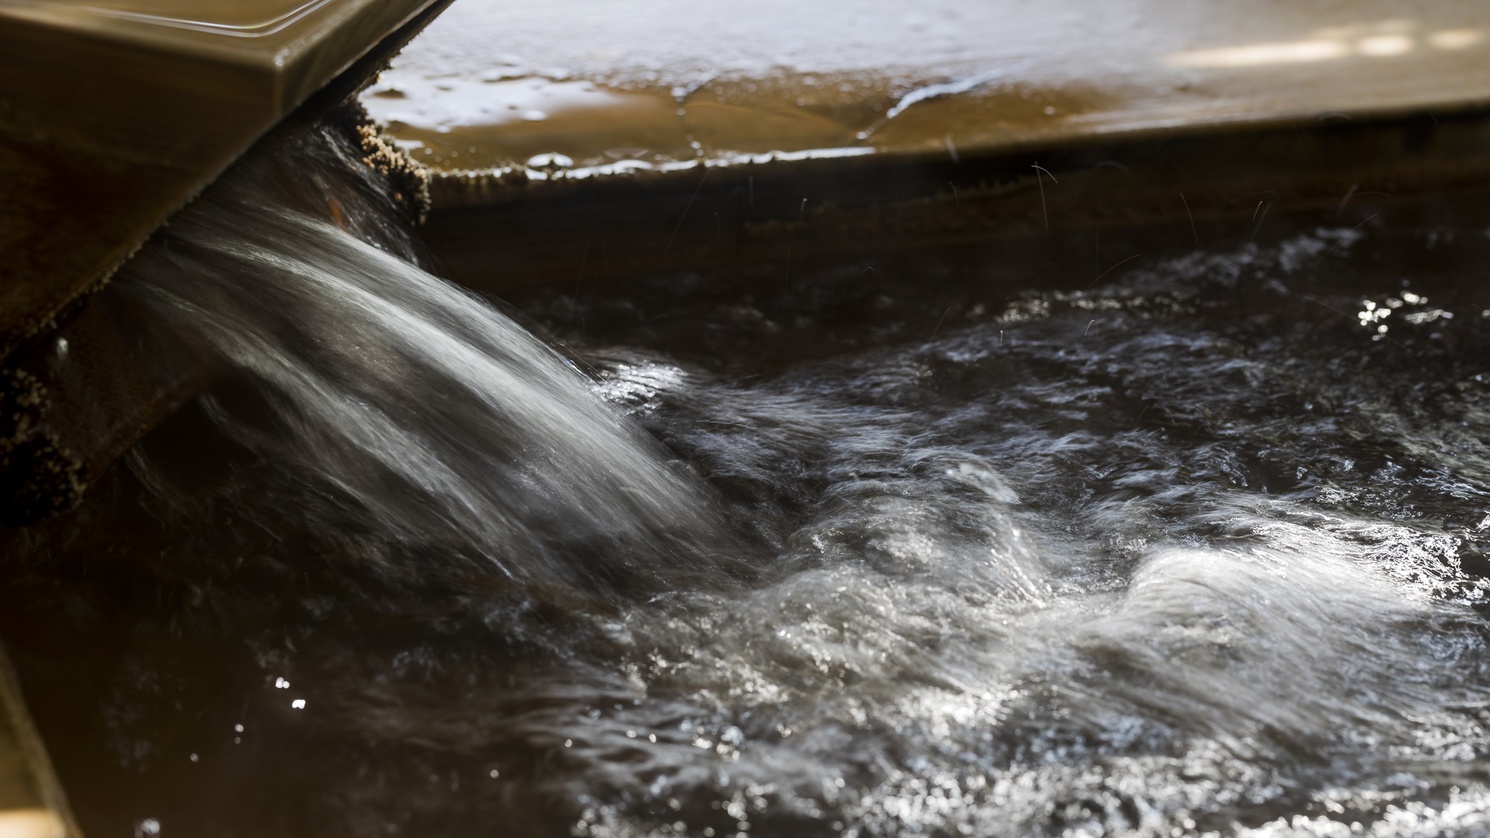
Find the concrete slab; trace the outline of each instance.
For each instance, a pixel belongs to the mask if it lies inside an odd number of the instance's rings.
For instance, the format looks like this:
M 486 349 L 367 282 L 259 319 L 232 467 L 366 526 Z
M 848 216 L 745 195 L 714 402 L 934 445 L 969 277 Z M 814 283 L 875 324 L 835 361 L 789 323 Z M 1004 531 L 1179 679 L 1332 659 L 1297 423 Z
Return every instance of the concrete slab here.
M 536 5 L 462 0 L 406 49 L 362 101 L 421 159 L 446 174 L 435 205 L 487 200 L 483 189 L 462 188 L 459 181 L 517 174 L 526 180 L 637 174 L 692 165 L 822 155 L 972 156 L 1093 140 L 1287 124 L 1309 125 L 1422 112 L 1450 114 L 1490 103 L 1490 6 L 1460 0 L 1191 3 L 1174 0 L 1062 0 L 1057 3 L 861 0 L 803 3 L 791 0 L 704 6 L 685 1 L 557 0 Z

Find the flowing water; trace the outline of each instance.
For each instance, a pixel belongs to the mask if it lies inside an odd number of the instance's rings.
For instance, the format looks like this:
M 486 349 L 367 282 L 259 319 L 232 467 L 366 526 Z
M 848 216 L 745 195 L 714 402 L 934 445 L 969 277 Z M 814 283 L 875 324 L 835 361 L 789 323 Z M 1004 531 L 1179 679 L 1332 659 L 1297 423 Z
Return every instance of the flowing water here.
M 62 775 L 92 835 L 576 835 L 1479 834 L 1490 828 L 1490 564 L 1490 306 L 1476 260 L 1490 257 L 1484 229 L 1309 226 L 1266 242 L 1173 247 L 1102 283 L 1045 278 L 1029 264 L 966 254 L 822 266 L 771 265 L 523 293 L 509 302 L 556 347 L 409 263 L 419 255 L 362 182 L 326 197 L 356 169 L 334 145 L 306 137 L 295 164 L 261 162 L 197 205 L 111 292 L 140 302 L 231 370 L 217 388 L 151 436 L 75 516 L 28 536 L 5 579 L 3 624 Z

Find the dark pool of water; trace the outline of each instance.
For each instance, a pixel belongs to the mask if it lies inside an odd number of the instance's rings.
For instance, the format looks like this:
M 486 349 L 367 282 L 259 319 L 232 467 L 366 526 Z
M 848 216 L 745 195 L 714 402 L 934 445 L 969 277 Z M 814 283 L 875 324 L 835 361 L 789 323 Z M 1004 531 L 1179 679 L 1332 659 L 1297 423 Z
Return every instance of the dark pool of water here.
M 166 425 L 72 517 L 9 541 L 0 623 L 82 820 L 92 835 L 873 835 L 1474 833 L 1490 828 L 1490 621 L 1490 301 L 1485 230 L 1323 222 L 1266 240 L 1172 244 L 1092 283 L 1087 252 L 1045 265 L 971 249 L 811 266 L 775 264 L 518 293 L 507 304 L 557 342 L 594 388 L 676 458 L 648 492 L 652 505 L 689 508 L 661 534 L 492 541 L 478 562 L 445 530 L 387 526 L 391 512 L 348 500 L 362 483 L 302 478 L 320 460 L 224 433 L 220 410 L 267 411 L 240 378 Z M 502 514 L 543 516 L 543 533 L 588 532 L 594 523 L 497 499 Z M 624 552 L 613 573 L 523 576 L 524 560 L 597 568 Z M 541 441 L 502 438 L 506 457 L 543 457 Z M 435 386 L 402 423 L 450 409 Z M 481 456 L 480 437 L 438 457 Z M 400 483 L 368 465 L 378 492 Z

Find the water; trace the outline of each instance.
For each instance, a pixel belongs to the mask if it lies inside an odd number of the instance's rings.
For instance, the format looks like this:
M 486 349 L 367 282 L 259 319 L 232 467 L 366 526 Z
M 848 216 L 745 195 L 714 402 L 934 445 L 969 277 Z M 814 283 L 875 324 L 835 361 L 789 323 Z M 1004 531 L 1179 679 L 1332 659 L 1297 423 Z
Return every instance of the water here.
M 530 292 L 509 300 L 560 352 L 403 260 L 417 255 L 363 185 L 347 193 L 342 158 L 306 138 L 318 168 L 268 166 L 201 205 L 117 291 L 145 301 L 233 370 L 223 384 L 151 437 L 75 517 L 36 534 L 5 580 L 3 623 L 64 779 L 93 834 L 127 834 L 148 821 L 163 835 L 569 835 L 1476 834 L 1490 828 L 1486 548 L 1490 541 L 1490 305 L 1473 276 L 1490 243 L 1481 229 L 1308 226 L 1265 243 L 1170 247 L 1099 284 L 972 252 L 809 267 L 779 265 Z M 333 193 L 344 230 L 303 214 Z
M 250 168 L 229 178 L 209 205 L 176 221 L 162 245 L 144 255 L 121 283 L 121 295 L 140 298 L 253 387 L 205 397 L 201 406 L 228 438 L 289 474 L 257 516 L 294 515 L 322 529 L 367 530 L 377 539 L 423 550 L 422 561 L 465 560 L 517 583 L 544 588 L 670 584 L 694 574 L 718 574 L 728 553 L 702 485 L 671 465 L 665 451 L 595 397 L 573 365 L 490 306 L 414 267 L 407 237 L 379 217 L 377 200 L 358 193 L 332 198 L 337 225 L 265 197 L 266 173 Z M 302 153 L 326 157 L 319 165 L 337 172 L 334 150 L 305 141 Z M 170 478 L 152 474 L 147 456 L 135 466 L 158 484 Z

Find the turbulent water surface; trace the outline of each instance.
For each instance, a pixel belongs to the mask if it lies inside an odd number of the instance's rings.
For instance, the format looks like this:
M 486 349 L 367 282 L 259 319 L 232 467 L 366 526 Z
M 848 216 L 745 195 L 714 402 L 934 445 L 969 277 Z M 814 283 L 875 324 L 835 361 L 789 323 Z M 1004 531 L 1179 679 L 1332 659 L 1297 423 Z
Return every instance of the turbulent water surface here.
M 402 261 L 412 253 L 366 198 L 342 197 L 342 230 L 289 205 L 256 173 L 200 205 L 115 290 L 143 301 L 234 371 L 218 388 L 152 436 L 78 514 L 30 536 L 6 576 L 3 623 L 62 774 L 94 835 L 872 835 L 1480 833 L 1490 828 L 1490 659 L 1485 554 L 1490 538 L 1490 299 L 1480 288 L 1490 244 L 1483 229 L 1310 226 L 1266 242 L 1173 246 L 1097 283 L 973 253 L 815 267 L 776 265 L 526 293 L 509 302 L 556 341 L 551 350 L 490 307 Z

